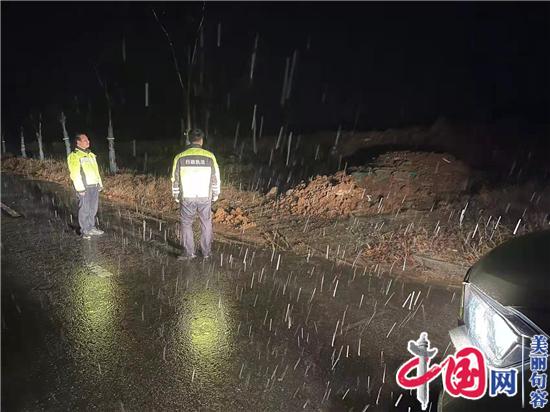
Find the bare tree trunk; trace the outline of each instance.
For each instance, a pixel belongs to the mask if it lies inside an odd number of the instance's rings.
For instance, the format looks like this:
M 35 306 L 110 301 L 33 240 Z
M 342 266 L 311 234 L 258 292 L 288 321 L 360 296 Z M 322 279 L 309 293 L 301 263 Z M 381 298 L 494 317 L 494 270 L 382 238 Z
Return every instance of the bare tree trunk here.
M 183 145 L 185 138 L 185 119 L 184 121 L 182 116 L 180 119 L 180 146 L 184 146 Z
M 204 69 L 205 63 L 204 52 L 205 51 L 201 50 L 200 55 L 200 62 L 199 81 L 199 89 L 201 93 L 204 91 Z
M 71 151 L 70 142 L 69 136 L 66 127 L 66 117 L 62 111 L 59 120 L 62 126 L 63 134 L 63 142 L 64 140 L 67 155 L 69 155 Z
M 39 152 L 39 158 L 42 162 L 44 159 L 43 143 L 42 132 L 42 120 L 41 113 L 39 113 L 38 122 L 38 129 L 36 132 L 36 136 L 38 144 Z
M 27 158 L 25 143 L 24 136 L 23 128 L 21 125 L 20 131 L 21 149 L 21 154 L 23 158 Z
M 190 129 L 186 129 L 185 126 L 185 122 L 183 118 L 181 118 L 180 121 L 180 145 L 183 146 L 183 145 L 187 146 L 190 144 L 189 137 L 187 131 Z
M 191 121 L 193 124 L 197 124 L 193 121 L 198 118 L 197 113 L 198 110 L 196 105 L 192 107 L 191 114 Z M 194 87 L 196 91 L 196 84 L 194 84 Z M 194 95 L 197 96 L 197 94 Z
M 187 104 L 188 126 L 189 130 L 191 130 L 193 126 L 193 119 L 197 120 L 197 107 L 193 107 L 191 110 L 191 86 L 193 71 L 193 66 L 195 65 L 196 61 L 197 48 L 199 39 L 201 39 L 201 35 L 203 31 L 203 26 L 205 18 L 206 12 L 206 2 L 203 2 L 202 12 L 201 19 L 197 28 L 194 40 L 194 45 L 192 55 L 188 54 L 188 73 L 187 96 Z M 196 88 L 196 84 L 194 84 L 195 90 L 195 96 L 199 95 L 198 94 Z M 203 44 L 199 44 L 202 48 Z
M 182 94 L 186 99 L 187 122 L 188 130 L 192 129 L 191 128 L 190 90 L 191 74 L 191 58 L 189 49 L 188 51 L 188 68 L 187 91 L 184 85 L 181 72 L 179 66 L 173 42 L 168 32 L 164 26 L 160 21 L 154 9 L 153 8 L 152 12 L 155 19 L 166 37 L 171 51 L 175 69 L 182 92 Z M 204 9 L 203 12 L 203 18 L 199 26 L 199 30 L 201 29 L 204 18 Z M 195 43 L 196 45 L 196 38 Z
M 5 135 L 6 134 L 2 133 L 2 140 L 1 138 L 2 142 L 1 141 L 2 145 L 2 154 L 5 154 L 6 152 L 6 148 Z
M 210 110 L 208 109 L 206 109 L 205 116 L 205 135 L 208 139 L 209 133 L 209 126 L 210 114 Z M 212 143 L 212 140 L 209 141 Z
M 115 140 L 113 131 L 112 118 L 111 108 L 109 106 L 108 113 L 109 120 L 108 131 L 108 135 L 107 137 L 109 149 L 109 162 L 110 171 L 113 175 L 117 172 L 116 157 L 115 153 L 114 140 Z
M 108 136 L 107 136 L 109 151 L 109 168 L 111 173 L 114 174 L 117 172 L 116 158 L 115 153 L 114 140 L 115 140 L 113 131 L 112 118 L 112 110 L 110 97 L 107 86 L 101 79 L 99 72 L 96 66 L 94 67 L 99 84 L 103 88 L 105 95 L 108 111 L 108 118 L 109 122 L 108 127 Z
M 192 78 L 191 69 L 192 63 L 190 49 L 188 49 L 188 75 L 187 79 L 186 100 L 186 105 L 187 125 L 187 129 L 188 131 L 192 129 L 191 116 L 191 76 Z

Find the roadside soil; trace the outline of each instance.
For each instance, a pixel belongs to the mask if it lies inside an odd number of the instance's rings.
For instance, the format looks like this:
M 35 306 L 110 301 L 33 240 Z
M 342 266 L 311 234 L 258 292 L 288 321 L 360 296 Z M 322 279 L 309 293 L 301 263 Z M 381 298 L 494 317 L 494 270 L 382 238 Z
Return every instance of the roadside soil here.
M 258 184 L 242 185 L 251 175 L 253 184 L 256 176 L 250 168 L 243 166 L 249 160 L 231 154 L 222 165 L 222 196 L 213 206 L 215 236 L 309 256 L 320 256 L 352 265 L 367 266 L 405 276 L 446 283 L 460 283 L 468 267 L 490 249 L 513 236 L 548 227 L 548 213 L 550 209 L 550 191 L 548 185 L 532 180 L 519 178 L 522 170 L 520 165 L 513 166 L 506 181 L 491 181 L 490 176 L 450 153 L 416 148 L 405 149 L 394 147 L 388 151 L 378 150 L 382 146 L 401 142 L 395 136 L 411 136 L 418 141 L 427 141 L 417 129 L 405 131 L 348 137 L 338 150 L 327 145 L 307 146 L 307 140 L 296 142 L 296 153 L 290 159 L 291 168 L 286 181 L 291 182 L 292 172 L 303 168 L 305 152 L 316 150 L 315 161 L 320 151 L 333 159 L 338 159 L 339 171 L 298 179 L 288 188 L 278 179 L 269 178 L 267 184 L 258 177 Z M 178 205 L 172 200 L 169 177 L 140 174 L 127 169 L 115 175 L 104 174 L 104 197 L 145 215 L 172 222 L 178 221 Z M 2 171 L 54 182 L 71 188 L 65 162 L 53 159 L 42 161 L 10 157 L 2 160 Z M 280 163 L 285 154 L 274 150 L 273 143 L 271 157 L 275 156 L 272 176 L 283 168 Z M 361 161 L 362 150 L 372 153 L 366 162 Z M 259 147 L 269 152 L 269 138 Z

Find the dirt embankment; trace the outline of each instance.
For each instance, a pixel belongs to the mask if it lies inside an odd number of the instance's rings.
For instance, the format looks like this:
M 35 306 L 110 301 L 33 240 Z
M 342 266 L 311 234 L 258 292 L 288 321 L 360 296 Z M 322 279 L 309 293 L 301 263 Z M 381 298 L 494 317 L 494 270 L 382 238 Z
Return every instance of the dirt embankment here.
M 137 174 L 127 170 L 122 170 L 115 175 L 102 175 L 104 186 L 102 195 L 111 200 L 121 202 L 134 209 L 138 209 L 158 215 L 168 215 L 173 218 L 177 218 L 178 206 L 171 196 L 171 183 L 169 177 L 157 177 L 149 175 Z M 50 159 L 43 161 L 12 157 L 2 160 L 2 170 L 31 177 L 36 179 L 52 181 L 63 185 L 72 188 L 66 164 L 60 161 Z M 246 211 L 239 205 L 243 203 L 254 204 L 248 200 L 254 195 L 249 192 L 241 191 L 229 186 L 222 186 L 223 196 L 215 206 L 214 222 L 223 224 L 237 230 L 248 229 L 254 227 Z
M 348 175 L 344 170 L 330 176 L 317 176 L 306 183 L 302 183 L 287 192 L 278 199 L 271 201 L 272 206 L 281 213 L 286 213 L 295 215 L 331 218 L 395 212 L 406 209 L 425 210 L 454 202 L 469 188 L 470 170 L 468 166 L 449 155 L 443 155 L 432 153 L 401 151 L 381 155 L 368 167 L 353 168 Z
M 550 208 L 550 188 L 533 183 L 509 184 L 499 188 L 487 183 L 464 163 L 448 154 L 428 152 L 396 151 L 379 155 L 365 166 L 355 167 L 327 176 L 317 176 L 281 194 L 274 188 L 265 195 L 252 191 L 241 190 L 231 185 L 222 185 L 222 197 L 213 206 L 216 233 L 309 255 L 314 254 L 354 264 L 377 265 L 412 270 L 416 273 L 441 271 L 437 262 L 445 262 L 458 266 L 459 277 L 463 267 L 472 263 L 488 250 L 512 236 L 547 227 Z M 145 212 L 178 219 L 178 207 L 171 197 L 169 177 L 156 177 L 123 171 L 115 176 L 104 175 L 104 196 Z M 31 159 L 9 158 L 2 161 L 2 170 L 72 186 L 65 163 L 53 160 L 41 162 Z
M 264 208 L 277 211 L 277 217 L 268 219 L 253 211 L 252 216 L 273 235 L 267 240 L 278 246 L 286 245 L 307 254 L 314 248 L 319 254 L 331 257 L 336 253 L 339 258 L 362 264 L 383 264 L 393 268 L 440 271 L 454 266 L 458 274 L 492 248 L 513 236 L 548 227 L 548 213 L 550 209 L 550 188 L 535 182 L 506 182 L 498 186 L 488 181 L 485 176 L 450 154 L 401 150 L 380 154 L 364 166 L 350 168 L 332 175 L 317 176 L 300 184 L 276 198 L 269 196 Z
M 177 205 L 172 201 L 170 181 L 168 178 L 161 178 L 148 175 L 141 175 L 122 170 L 120 174 L 102 176 L 104 187 L 103 195 L 108 198 L 153 210 L 162 214 L 177 210 Z M 68 187 L 72 187 L 66 163 L 56 160 L 48 159 L 44 161 L 33 159 L 23 159 L 14 157 L 2 160 L 2 170 L 24 175 L 38 179 L 56 182 Z

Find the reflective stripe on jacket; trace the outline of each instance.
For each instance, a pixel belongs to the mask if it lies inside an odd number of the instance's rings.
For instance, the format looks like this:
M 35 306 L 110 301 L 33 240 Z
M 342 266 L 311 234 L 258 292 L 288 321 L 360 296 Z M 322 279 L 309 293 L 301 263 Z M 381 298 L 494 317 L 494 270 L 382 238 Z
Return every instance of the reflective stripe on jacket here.
M 90 151 L 81 149 L 77 147 L 68 155 L 67 160 L 70 176 L 76 191 L 81 192 L 86 190 L 86 187 L 97 186 L 103 187 L 95 155 Z
M 174 197 L 203 201 L 210 200 L 213 196 L 219 196 L 220 192 L 220 177 L 219 168 L 214 154 L 204 149 L 199 145 L 191 144 L 188 149 L 177 155 L 174 159 L 171 178 L 172 184 L 172 193 Z

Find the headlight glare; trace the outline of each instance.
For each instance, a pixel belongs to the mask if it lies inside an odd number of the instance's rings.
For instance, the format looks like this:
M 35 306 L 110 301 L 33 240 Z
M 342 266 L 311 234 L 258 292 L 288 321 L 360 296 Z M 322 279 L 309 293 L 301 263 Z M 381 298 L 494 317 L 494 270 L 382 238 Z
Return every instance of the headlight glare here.
M 513 309 L 505 307 L 486 295 L 472 284 L 467 284 L 465 288 L 464 311 L 464 321 L 472 341 L 484 353 L 489 364 L 501 368 L 516 365 L 528 356 L 529 338 L 537 332 L 531 327 L 527 325 Z M 522 348 L 522 336 L 526 336 L 525 346 Z

